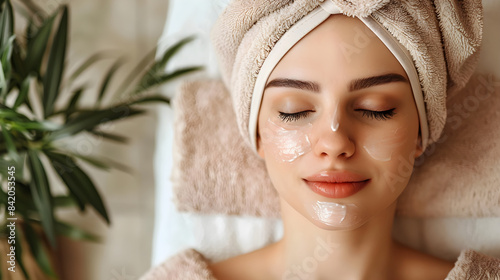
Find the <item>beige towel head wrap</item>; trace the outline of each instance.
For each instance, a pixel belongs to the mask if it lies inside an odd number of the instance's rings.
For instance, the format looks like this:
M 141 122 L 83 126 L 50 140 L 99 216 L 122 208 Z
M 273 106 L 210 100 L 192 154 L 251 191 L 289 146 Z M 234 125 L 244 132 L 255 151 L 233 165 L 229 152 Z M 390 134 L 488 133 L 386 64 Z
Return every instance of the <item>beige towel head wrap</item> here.
M 423 148 L 438 140 L 446 121 L 446 96 L 448 91 L 457 90 L 463 87 L 473 73 L 478 57 L 482 31 L 481 1 L 458 1 L 446 0 L 424 1 L 399 1 L 377 0 L 364 1 L 330 0 L 288 0 L 266 1 L 261 0 L 249 1 L 239 0 L 232 2 L 220 17 L 214 28 L 212 36 L 218 56 L 223 79 L 232 95 L 234 107 L 240 132 L 251 147 L 256 148 L 256 123 L 264 86 L 273 68 L 291 47 L 310 31 L 332 14 L 341 13 L 359 18 L 377 35 L 391 51 L 402 65 L 410 79 L 419 115 Z

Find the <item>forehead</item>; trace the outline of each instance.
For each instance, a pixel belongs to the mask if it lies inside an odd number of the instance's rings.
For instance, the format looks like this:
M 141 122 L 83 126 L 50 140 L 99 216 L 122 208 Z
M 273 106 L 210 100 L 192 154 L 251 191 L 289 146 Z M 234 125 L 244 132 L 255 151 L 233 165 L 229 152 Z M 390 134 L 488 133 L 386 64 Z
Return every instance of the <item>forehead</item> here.
M 319 82 L 331 81 L 337 83 L 349 79 L 377 75 L 383 73 L 397 73 L 406 77 L 405 71 L 393 55 L 376 35 L 358 19 L 341 15 L 333 15 L 309 33 L 290 49 L 277 65 L 271 74 L 270 79 L 283 76 L 315 80 Z

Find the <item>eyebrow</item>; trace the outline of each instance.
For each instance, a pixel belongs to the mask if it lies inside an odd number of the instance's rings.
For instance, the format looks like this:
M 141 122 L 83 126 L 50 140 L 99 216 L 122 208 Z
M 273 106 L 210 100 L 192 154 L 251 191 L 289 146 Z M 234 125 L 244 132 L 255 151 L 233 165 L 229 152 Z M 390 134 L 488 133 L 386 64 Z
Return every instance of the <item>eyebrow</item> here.
M 293 79 L 281 78 L 276 78 L 278 79 L 274 79 L 268 83 L 265 87 L 265 89 L 272 87 L 283 87 L 294 88 L 302 90 L 311 91 L 316 93 L 320 91 L 320 88 L 318 84 L 314 82 Z
M 357 79 L 352 81 L 349 86 L 349 91 L 355 91 L 374 86 L 396 82 L 401 82 L 410 83 L 403 75 L 392 73 L 387 74 L 369 77 Z M 302 90 L 311 91 L 317 93 L 320 91 L 320 86 L 315 82 L 284 78 L 278 78 L 270 81 L 265 87 L 265 89 L 272 87 L 283 87 L 294 88 Z
M 357 79 L 351 82 L 349 87 L 349 91 L 354 91 L 379 85 L 391 83 L 396 82 L 402 82 L 409 83 L 409 81 L 403 76 L 399 74 L 393 73 L 389 73 L 391 74 L 386 74 L 382 75 L 369 77 L 365 78 Z

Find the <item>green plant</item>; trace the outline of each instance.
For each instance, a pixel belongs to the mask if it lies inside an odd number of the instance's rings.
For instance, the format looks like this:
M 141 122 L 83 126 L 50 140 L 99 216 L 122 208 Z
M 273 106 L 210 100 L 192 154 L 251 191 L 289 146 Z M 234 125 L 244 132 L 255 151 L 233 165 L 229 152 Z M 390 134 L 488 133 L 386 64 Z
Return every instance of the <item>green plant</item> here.
M 57 219 L 53 214 L 56 209 L 62 207 L 76 207 L 83 212 L 89 207 L 94 208 L 106 223 L 110 223 L 108 212 L 92 180 L 80 166 L 82 161 L 101 169 L 116 167 L 112 162 L 79 154 L 63 145 L 80 134 L 88 134 L 118 142 L 126 142 L 125 137 L 107 132 L 102 128 L 105 123 L 125 119 L 145 113 L 141 106 L 145 103 L 169 103 L 169 99 L 153 91 L 157 86 L 178 77 L 200 69 L 196 67 L 182 68 L 169 73 L 163 72 L 169 60 L 192 38 L 184 39 L 167 50 L 159 61 L 153 61 L 152 52 L 144 58 L 122 83 L 114 96 L 116 101 L 105 105 L 104 99 L 110 95 L 109 84 L 122 63 L 121 59 L 116 61 L 103 78 L 101 85 L 95 94 L 95 105 L 88 107 L 80 105 L 81 97 L 89 94 L 89 86 L 74 86 L 74 81 L 97 61 L 103 58 L 103 54 L 94 54 L 83 63 L 70 75 L 65 75 L 65 69 L 68 27 L 68 6 L 62 6 L 54 15 L 42 16 L 30 0 L 24 3 L 32 13 L 28 18 L 29 22 L 24 37 L 14 35 L 14 16 L 11 0 L 0 0 L 0 174 L 0 209 L 6 218 L 18 218 L 15 233 L 15 244 L 16 262 L 28 279 L 29 277 L 21 258 L 23 252 L 29 251 L 47 276 L 56 277 L 43 244 L 47 243 L 52 247 L 56 247 L 56 236 L 63 235 L 82 240 L 98 240 L 95 236 Z M 55 196 L 46 172 L 52 168 L 66 187 L 67 195 Z M 9 238 L 8 220 L 1 223 L 0 237 Z M 21 248 L 20 237 L 27 239 L 28 248 Z

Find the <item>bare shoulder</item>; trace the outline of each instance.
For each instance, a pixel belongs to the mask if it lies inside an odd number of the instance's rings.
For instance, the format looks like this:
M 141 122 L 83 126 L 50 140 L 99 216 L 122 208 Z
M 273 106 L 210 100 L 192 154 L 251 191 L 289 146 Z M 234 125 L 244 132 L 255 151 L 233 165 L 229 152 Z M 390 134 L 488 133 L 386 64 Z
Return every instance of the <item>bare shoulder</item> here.
M 217 280 L 230 280 L 235 279 L 244 280 L 267 279 L 269 274 L 269 267 L 268 262 L 270 258 L 270 252 L 267 246 L 265 248 L 231 258 L 220 262 L 209 264 L 208 267 Z
M 420 252 L 400 244 L 398 244 L 397 249 L 398 275 L 403 276 L 398 279 L 407 279 L 411 280 L 424 279 L 429 280 L 438 279 L 440 280 L 445 279 L 454 266 L 454 263 Z
M 245 279 L 246 275 L 245 271 L 249 265 L 245 265 L 247 257 L 244 257 L 247 255 L 242 255 L 240 256 L 233 257 L 226 260 L 214 263 L 208 265 L 208 267 L 211 271 L 213 275 L 217 280 L 236 279 Z

